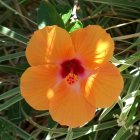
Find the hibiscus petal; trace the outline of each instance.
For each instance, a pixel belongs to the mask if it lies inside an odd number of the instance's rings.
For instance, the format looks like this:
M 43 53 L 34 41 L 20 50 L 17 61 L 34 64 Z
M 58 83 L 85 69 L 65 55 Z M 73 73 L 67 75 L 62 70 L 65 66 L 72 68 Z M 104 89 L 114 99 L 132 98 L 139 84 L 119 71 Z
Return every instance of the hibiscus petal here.
M 72 128 L 77 127 L 78 127 L 85 124 L 87 122 L 91 120 L 94 116 L 95 111 L 95 107 L 90 105 L 85 98 L 84 95 L 80 89 L 78 88 L 79 86 L 66 85 L 68 84 L 64 81 L 58 85 L 58 86 L 53 92 L 55 93 L 51 100 L 50 99 L 49 110 L 51 115 L 54 120 L 58 122 L 62 125 L 66 125 L 72 127 Z
M 97 25 L 90 25 L 82 29 L 77 30 L 71 33 L 71 37 L 74 45 L 77 56 L 78 57 L 83 61 L 84 65 L 92 69 L 94 68 L 95 69 L 100 66 L 104 63 L 110 60 L 113 54 L 114 48 L 114 42 L 113 40 L 108 33 L 104 29 Z
M 108 62 L 104 65 L 98 70 L 97 69 L 97 73 L 94 74 L 88 78 L 85 88 L 86 92 L 85 96 L 90 103 L 94 105 L 94 97 L 96 102 L 96 107 L 102 108 L 111 106 L 113 103 L 117 102 L 119 96 L 123 88 L 123 80 L 121 75 L 120 74 L 119 69 L 118 69 L 112 64 Z
M 49 99 L 47 97 L 48 92 L 50 88 L 52 88 L 55 84 L 57 80 L 57 78 L 59 78 L 57 73 L 58 69 L 56 66 L 57 65 L 47 65 L 45 66 L 36 66 L 28 68 L 23 74 L 21 78 L 21 85 L 20 83 L 21 94 L 30 106 L 37 110 L 47 110 L 49 106 Z
M 30 65 L 34 66 L 38 65 L 42 65 L 48 63 L 52 63 L 60 61 L 64 59 L 69 59 L 73 58 L 74 54 L 74 48 L 72 44 L 71 38 L 68 32 L 65 30 L 57 26 L 46 26 L 45 28 L 35 31 L 32 37 L 31 38 L 26 50 L 26 56 L 28 61 Z

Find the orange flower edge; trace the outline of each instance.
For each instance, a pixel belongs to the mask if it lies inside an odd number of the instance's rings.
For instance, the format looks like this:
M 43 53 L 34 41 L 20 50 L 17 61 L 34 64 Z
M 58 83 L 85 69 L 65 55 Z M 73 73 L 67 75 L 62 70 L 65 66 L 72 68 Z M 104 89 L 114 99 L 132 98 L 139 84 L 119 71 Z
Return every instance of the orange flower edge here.
M 50 113 L 53 119 L 62 125 L 65 125 L 73 128 L 82 126 L 91 120 L 94 116 L 96 108 L 101 107 L 106 107 L 110 106 L 117 101 L 123 87 L 123 81 L 118 69 L 114 65 L 109 62 L 113 54 L 114 48 L 114 43 L 112 39 L 108 33 L 104 29 L 99 26 L 95 25 L 91 25 L 73 32 L 70 34 L 63 29 L 59 27 L 54 25 L 55 26 L 48 26 L 42 29 L 35 32 L 30 40 L 26 50 L 26 56 L 29 63 L 32 66 L 26 70 L 22 75 L 20 84 L 21 94 L 30 106 L 38 110 L 49 110 Z

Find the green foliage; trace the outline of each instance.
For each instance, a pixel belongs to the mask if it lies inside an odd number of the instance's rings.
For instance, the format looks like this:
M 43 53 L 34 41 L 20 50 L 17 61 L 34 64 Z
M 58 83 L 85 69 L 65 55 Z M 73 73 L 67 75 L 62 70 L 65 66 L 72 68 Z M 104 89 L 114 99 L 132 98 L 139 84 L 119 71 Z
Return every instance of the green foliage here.
M 18 137 L 19 136 L 25 140 L 26 140 L 32 137 L 31 135 L 30 135 L 22 129 L 21 129 L 14 124 L 2 117 L 0 117 L 0 131 L 1 129 L 0 134 L 0 138 L 2 139 L 9 140 L 13 139 L 14 140 L 14 137 L 11 136 L 11 133 L 13 133 L 13 136 L 15 133 Z
M 39 28 L 42 28 L 46 26 L 53 25 L 57 25 L 63 28 L 64 28 L 64 24 L 60 16 L 57 12 L 54 6 L 47 0 L 42 0 L 38 11 L 38 22 Z
M 70 33 L 78 29 L 83 28 L 83 24 L 79 21 L 78 20 L 74 22 L 73 22 L 68 25 L 67 29 Z
M 5 27 L 0 25 L 0 32 L 1 34 L 13 39 L 26 45 L 27 45 L 28 39 L 29 38 L 24 37 L 24 36 L 13 31 Z
M 135 126 L 139 127 L 140 117 L 140 109 L 139 111 L 140 103 L 140 21 L 139 17 L 140 13 L 140 0 L 78 0 L 77 17 L 79 18 L 73 21 L 70 18 L 74 16 L 72 12 L 73 6 L 73 0 L 43 0 L 39 3 L 38 1 L 18 0 L 4 1 L 0 0 L 0 140 L 13 140 L 17 139 L 32 140 L 41 140 L 46 138 L 47 140 L 56 139 L 62 139 L 69 140 L 73 139 L 82 140 L 138 140 L 140 139 L 139 135 L 136 135 L 136 131 L 134 128 L 130 133 L 130 128 Z M 47 25 L 54 25 L 54 24 L 66 29 L 68 32 L 72 32 L 80 28 L 82 28 L 90 24 L 97 24 L 105 28 L 112 36 L 115 42 L 115 50 L 112 62 L 118 67 L 124 78 L 124 88 L 121 94 L 121 96 L 117 104 L 115 104 L 108 108 L 104 109 L 98 109 L 96 116 L 91 122 L 80 128 L 71 129 L 61 126 L 52 120 L 48 112 L 44 111 L 35 111 L 26 104 L 20 94 L 19 84 L 21 75 L 29 65 L 25 57 L 25 49 L 32 34 L 38 27 L 42 28 Z M 118 114 L 119 117 L 113 118 L 114 114 Z M 124 122 L 124 125 L 119 125 L 120 121 Z
M 86 0 L 84 1 L 89 1 L 93 2 L 102 3 L 114 6 L 119 6 L 117 7 L 121 6 L 122 8 L 122 6 L 126 7 L 127 6 L 131 7 L 140 8 L 140 1 L 136 0 L 132 1 L 134 0 L 130 1 L 132 0 L 124 0 L 126 1 L 118 0 Z

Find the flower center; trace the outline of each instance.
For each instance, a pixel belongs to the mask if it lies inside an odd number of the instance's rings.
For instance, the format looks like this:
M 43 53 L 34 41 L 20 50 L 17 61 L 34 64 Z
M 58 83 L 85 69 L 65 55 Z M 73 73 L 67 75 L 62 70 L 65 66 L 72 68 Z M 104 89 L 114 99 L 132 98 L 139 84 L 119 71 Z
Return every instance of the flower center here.
M 84 73 L 84 69 L 79 60 L 75 59 L 70 60 L 64 61 L 61 65 L 62 70 L 61 68 L 61 74 L 62 78 L 65 78 L 68 84 L 71 84 L 69 85 L 76 83 L 74 82 L 78 81 L 78 76 L 85 74 Z
M 74 84 L 77 80 L 78 82 L 78 76 L 72 73 L 70 73 L 66 76 L 65 80 L 66 78 L 66 81 L 69 85 Z

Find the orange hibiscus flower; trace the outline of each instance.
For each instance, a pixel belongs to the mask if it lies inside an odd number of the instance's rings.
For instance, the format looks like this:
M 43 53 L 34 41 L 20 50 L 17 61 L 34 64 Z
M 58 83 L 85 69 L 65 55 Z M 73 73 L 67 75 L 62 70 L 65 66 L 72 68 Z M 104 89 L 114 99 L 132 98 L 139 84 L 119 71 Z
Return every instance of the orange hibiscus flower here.
M 26 52 L 26 56 L 28 61 L 31 66 L 24 72 L 21 78 L 21 82 L 20 86 L 22 95 L 27 102 L 32 107 L 37 110 L 49 110 L 50 114 L 54 120 L 58 122 L 62 125 L 66 125 L 72 127 L 72 128 L 81 126 L 91 120 L 94 116 L 96 108 L 103 108 L 108 107 L 117 101 L 121 91 L 123 87 L 123 80 L 118 69 L 114 65 L 109 62 L 113 54 L 114 48 L 114 43 L 112 39 L 108 33 L 103 29 L 99 26 L 95 25 L 90 25 L 85 28 L 77 30 L 69 34 L 67 31 L 57 26 L 48 26 L 42 29 L 35 31 L 27 47 Z

